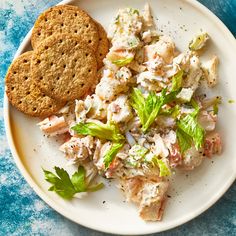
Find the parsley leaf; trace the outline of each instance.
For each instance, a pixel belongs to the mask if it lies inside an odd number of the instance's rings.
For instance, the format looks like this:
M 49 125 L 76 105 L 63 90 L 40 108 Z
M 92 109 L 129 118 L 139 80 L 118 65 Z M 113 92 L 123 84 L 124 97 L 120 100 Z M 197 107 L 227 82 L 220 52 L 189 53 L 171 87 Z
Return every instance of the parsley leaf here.
M 77 192 L 85 192 L 86 190 L 85 175 L 86 177 L 85 169 L 80 167 L 79 167 L 77 172 L 74 173 L 71 178 L 71 181 L 74 187 Z
M 62 168 L 56 167 L 54 167 L 55 170 L 57 175 L 49 171 L 43 169 L 45 178 L 46 181 L 52 184 L 52 185 L 49 189 L 49 191 L 53 191 L 57 193 L 60 196 L 65 199 L 71 199 L 76 193 L 85 192 L 96 191 L 100 189 L 104 186 L 103 183 L 93 186 L 89 186 L 86 182 L 86 172 L 84 168 L 85 167 L 79 166 L 78 171 L 73 174 L 71 178 L 70 177 L 68 173 Z
M 99 124 L 97 123 L 90 122 L 86 123 L 80 123 L 72 127 L 72 130 L 76 131 L 79 134 L 86 135 L 90 135 L 94 137 L 97 137 L 101 139 L 104 139 L 116 142 L 118 142 L 125 139 L 123 135 L 120 132 L 119 128 L 113 123 L 108 124 L 104 124 L 100 122 Z

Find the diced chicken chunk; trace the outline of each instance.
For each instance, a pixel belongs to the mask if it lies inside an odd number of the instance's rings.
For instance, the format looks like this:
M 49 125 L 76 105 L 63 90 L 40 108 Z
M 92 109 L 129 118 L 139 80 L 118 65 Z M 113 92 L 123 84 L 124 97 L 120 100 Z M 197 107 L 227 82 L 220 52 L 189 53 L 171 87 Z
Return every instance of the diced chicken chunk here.
M 108 109 L 108 120 L 113 121 L 117 123 L 123 122 L 127 122 L 133 117 L 131 108 L 128 101 L 128 97 L 125 95 L 119 95 L 116 100 L 109 104 Z
M 141 200 L 139 208 L 139 213 L 142 219 L 146 221 L 154 221 L 161 220 L 164 209 L 165 199 L 166 194 L 169 184 L 168 182 L 159 182 L 145 181 L 143 184 L 142 190 L 137 194 L 140 195 Z
M 141 200 L 141 196 L 139 195 L 138 194 L 142 187 L 143 183 L 143 182 L 140 178 L 136 177 L 128 179 L 120 179 L 120 188 L 123 190 L 127 201 L 130 202 L 139 203 Z
M 174 127 L 176 123 L 175 119 L 169 116 L 159 115 L 156 119 L 156 123 L 157 123 L 159 127 L 164 128 L 170 128 Z
M 169 149 L 170 154 L 169 155 L 169 161 L 170 167 L 174 168 L 182 164 L 182 158 L 183 158 L 180 151 L 179 145 L 176 142 L 174 145 L 173 143 Z
M 165 63 L 163 59 L 159 56 L 157 55 L 155 59 L 145 62 L 145 66 L 146 65 L 148 70 L 151 72 L 157 74 L 155 75 L 163 76 L 165 74 L 164 67 Z
M 146 3 L 144 7 L 143 17 L 144 27 L 152 27 L 154 24 L 153 17 L 152 17 L 150 5 L 147 3 Z
M 123 191 L 127 200 L 127 201 L 131 201 L 135 203 L 139 206 L 139 213 L 142 218 L 147 221 L 154 221 L 161 220 L 163 212 L 166 195 L 167 190 L 169 185 L 167 181 L 163 181 L 157 178 L 154 180 L 146 179 L 138 177 L 134 177 L 132 178 L 124 179 L 120 179 L 120 187 Z
M 123 50 L 130 50 L 135 49 L 139 47 L 141 43 L 140 39 L 137 36 L 133 35 L 122 35 L 122 37 L 119 37 L 113 38 L 112 43 L 112 49 L 111 47 L 110 51 Z
M 65 120 L 64 116 L 58 117 L 54 115 L 45 119 L 39 123 L 37 124 L 43 132 L 51 136 L 54 136 L 62 134 L 69 132 L 69 127 Z
M 102 146 L 101 144 L 100 152 L 98 157 L 96 157 L 97 160 L 95 164 L 97 166 L 98 170 L 104 170 L 105 166 L 104 165 L 104 157 L 108 151 L 109 151 L 112 146 L 112 143 L 111 142 L 108 142 L 104 143 Z
M 108 38 L 112 39 L 113 40 L 117 38 L 122 37 L 122 35 L 136 35 L 140 33 L 142 28 L 142 19 L 139 15 L 139 12 L 136 10 L 132 8 L 127 8 L 123 9 L 120 9 L 117 15 L 112 23 L 109 28 L 108 33 Z
M 185 102 L 190 102 L 190 101 L 192 97 L 194 92 L 192 88 L 182 88 L 178 95 L 176 97 L 182 102 L 187 103 Z
M 148 30 L 143 32 L 142 35 L 142 39 L 145 43 L 149 43 L 154 39 L 152 38 L 157 38 L 158 36 L 158 34 L 156 30 L 152 30 L 148 29 Z
M 164 36 L 161 36 L 159 40 L 154 44 L 146 46 L 145 45 L 145 49 L 146 61 L 147 61 L 155 59 L 157 55 L 158 55 L 164 59 L 165 63 L 172 63 L 174 56 L 175 49 L 175 45 L 173 41 L 168 37 Z
M 129 65 L 129 68 L 136 72 L 140 73 L 145 71 L 146 70 L 146 66 L 145 66 L 141 64 L 136 61 L 132 61 Z
M 151 147 L 153 148 L 151 150 L 154 155 L 158 157 L 159 156 L 163 158 L 166 158 L 169 154 L 168 148 L 166 146 L 164 142 L 164 141 L 160 135 L 161 134 L 155 134 L 153 138 L 153 139 L 155 143 L 155 145 Z
M 116 80 L 117 78 L 120 82 L 125 83 L 130 83 L 135 82 L 132 79 L 132 74 L 129 68 L 125 67 L 121 67 L 116 73 Z
M 218 68 L 219 60 L 217 56 L 214 56 L 214 57 L 202 66 L 207 82 L 209 87 L 213 87 L 217 84 L 219 79 L 218 78 Z
M 190 64 L 190 59 L 192 56 L 193 55 L 189 52 L 185 53 L 182 53 L 178 55 L 178 56 L 173 59 L 173 65 L 177 65 L 183 70 L 187 72 L 188 72 Z
M 87 111 L 85 108 L 85 106 L 84 101 L 80 100 L 76 100 L 75 103 L 76 104 L 75 107 L 76 123 L 77 121 L 78 123 L 84 121 L 85 121 L 86 117 Z
M 88 95 L 84 101 L 85 109 L 87 110 L 87 114 L 86 115 L 88 118 L 102 120 L 105 118 L 106 118 L 107 112 L 107 104 L 103 101 L 95 94 L 94 94 L 91 96 Z
M 168 79 L 160 76 L 158 76 L 153 73 L 149 71 L 147 71 L 140 73 L 137 77 L 137 83 L 141 85 L 142 87 L 151 91 L 159 91 L 167 85 L 165 85 L 168 81 Z
M 115 97 L 117 95 L 122 92 L 123 92 L 127 91 L 128 87 L 127 88 L 126 83 L 122 83 L 122 82 L 114 78 L 111 73 L 110 74 L 109 72 L 105 74 L 105 72 L 100 82 L 96 87 L 95 94 L 103 100 L 108 101 L 112 101 Z
M 199 81 L 202 75 L 202 71 L 200 65 L 200 61 L 198 57 L 194 56 L 192 56 L 190 60 L 189 71 L 188 71 L 186 79 L 184 81 L 184 87 L 190 87 L 195 91 L 199 86 Z
M 183 158 L 182 164 L 181 167 L 182 167 L 186 170 L 192 170 L 197 167 L 201 164 L 204 158 L 203 155 L 203 150 L 196 150 L 196 148 L 194 147 L 192 147 L 186 151 L 185 152 Z
M 211 132 L 206 135 L 204 146 L 204 153 L 208 158 L 212 157 L 212 155 L 217 154 L 221 154 L 222 150 L 222 145 L 221 138 L 219 134 L 220 133 L 215 132 Z
M 198 116 L 198 122 L 204 130 L 209 131 L 213 131 L 215 128 L 217 120 L 217 115 L 212 114 L 212 112 L 208 112 L 203 110 L 203 111 L 200 112 Z
M 62 151 L 66 156 L 69 160 L 72 160 L 76 162 L 79 161 L 83 161 L 89 157 L 91 154 L 92 156 L 92 151 L 94 147 L 94 141 L 93 137 L 89 136 L 84 137 L 86 138 L 80 138 L 72 137 L 69 141 L 65 143 L 60 147 L 60 151 Z

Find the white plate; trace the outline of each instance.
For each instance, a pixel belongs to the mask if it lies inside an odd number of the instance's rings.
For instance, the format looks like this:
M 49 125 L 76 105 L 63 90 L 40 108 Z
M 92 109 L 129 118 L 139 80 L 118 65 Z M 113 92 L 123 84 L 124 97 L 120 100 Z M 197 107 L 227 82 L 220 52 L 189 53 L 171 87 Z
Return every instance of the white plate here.
M 178 226 L 196 217 L 216 202 L 225 192 L 233 182 L 236 176 L 236 147 L 235 143 L 236 119 L 235 104 L 227 104 L 228 99 L 236 99 L 235 94 L 236 83 L 235 78 L 236 71 L 235 62 L 236 43 L 234 38 L 224 25 L 208 10 L 196 1 L 170 0 L 149 0 L 155 15 L 159 29 L 173 37 L 179 49 L 184 50 L 188 44 L 189 40 L 201 29 L 206 30 L 211 35 L 212 40 L 206 54 L 206 58 L 215 53 L 220 57 L 220 84 L 214 92 L 224 97 L 224 103 L 221 108 L 218 128 L 223 136 L 224 144 L 224 151 L 222 155 L 211 160 L 206 160 L 201 167 L 190 173 L 176 174 L 176 179 L 173 183 L 170 192 L 171 197 L 168 202 L 162 222 L 146 223 L 139 218 L 137 210 L 134 205 L 123 202 L 122 194 L 114 187 L 107 186 L 104 190 L 90 194 L 81 200 L 65 201 L 53 193 L 47 191 L 49 185 L 44 179 L 41 167 L 52 170 L 54 166 L 65 166 L 65 160 L 63 156 L 57 149 L 59 144 L 52 140 L 46 139 L 35 125 L 37 120 L 25 116 L 11 107 L 6 98 L 4 107 L 6 131 L 13 156 L 18 167 L 27 181 L 39 196 L 53 208 L 61 214 L 75 222 L 93 229 L 110 233 L 125 234 L 141 234 L 159 232 Z M 69 3 L 81 6 L 106 27 L 119 8 L 130 6 L 141 9 L 146 1 L 138 0 L 85 0 L 79 1 L 65 1 L 61 3 Z M 17 56 L 23 52 L 30 49 L 30 32 L 23 42 L 16 55 Z M 102 204 L 105 199 L 106 203 Z

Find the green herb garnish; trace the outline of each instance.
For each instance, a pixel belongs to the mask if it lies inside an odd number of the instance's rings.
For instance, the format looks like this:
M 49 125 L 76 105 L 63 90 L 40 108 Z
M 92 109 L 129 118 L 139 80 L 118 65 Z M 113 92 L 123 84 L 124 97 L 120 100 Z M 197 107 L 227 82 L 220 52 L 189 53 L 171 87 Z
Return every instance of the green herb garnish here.
M 97 191 L 104 187 L 104 184 L 102 183 L 96 185 L 90 186 L 86 181 L 86 172 L 84 168 L 85 167 L 79 166 L 78 171 L 73 174 L 71 178 L 70 177 L 68 173 L 62 168 L 56 167 L 54 167 L 56 174 L 46 170 L 42 170 L 44 171 L 45 180 L 53 185 L 49 188 L 49 191 L 53 191 L 57 193 L 60 196 L 65 199 L 71 199 L 76 193 L 87 192 L 92 192 Z

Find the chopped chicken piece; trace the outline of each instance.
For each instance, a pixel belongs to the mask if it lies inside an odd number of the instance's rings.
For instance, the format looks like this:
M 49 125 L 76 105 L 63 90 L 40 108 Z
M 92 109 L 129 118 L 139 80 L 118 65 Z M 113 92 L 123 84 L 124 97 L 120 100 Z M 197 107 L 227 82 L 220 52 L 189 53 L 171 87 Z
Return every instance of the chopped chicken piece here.
M 140 215 L 144 220 L 148 221 L 152 221 L 161 220 L 164 209 L 167 189 L 168 189 L 169 183 L 158 178 L 154 180 L 143 178 L 137 177 L 125 179 L 120 179 L 120 187 L 123 191 L 125 195 L 127 201 L 136 203 L 139 207 L 139 211 Z
M 190 71 L 189 70 L 190 64 L 190 58 L 192 57 L 192 53 L 190 52 L 186 52 L 188 53 L 182 53 L 178 55 L 178 56 L 173 59 L 173 65 L 177 65 L 183 70 L 186 72 Z
M 169 81 L 167 80 L 169 79 L 158 76 L 154 74 L 149 71 L 147 71 L 140 73 L 137 77 L 137 83 L 141 85 L 144 88 L 151 91 L 159 91 L 167 85 L 165 84 Z
M 202 128 L 204 128 L 204 130 L 209 131 L 213 131 L 215 128 L 217 120 L 217 115 L 215 115 L 211 112 L 209 112 L 204 110 L 200 112 L 198 116 L 198 121 Z
M 65 114 L 69 113 L 70 107 L 67 103 L 65 106 L 58 111 L 58 114 Z
M 102 144 L 99 138 L 98 140 L 97 138 L 96 143 L 96 147 L 94 152 L 93 159 L 94 163 L 97 163 L 99 161 L 101 149 L 102 148 Z
M 183 158 L 180 151 L 179 145 L 176 143 L 174 144 L 172 144 L 169 149 L 169 154 L 170 152 L 169 159 L 169 163 L 171 168 L 174 168 L 182 164 L 182 158 Z
M 141 200 L 141 196 L 139 195 L 138 194 L 142 188 L 143 182 L 139 177 L 133 177 L 135 178 L 125 179 L 120 179 L 120 188 L 123 190 L 127 201 L 131 202 L 131 201 L 135 203 L 139 203 Z
M 119 95 L 116 100 L 109 104 L 108 109 L 108 114 L 107 119 L 117 123 L 123 122 L 127 122 L 133 117 L 131 108 L 128 101 L 128 97 L 125 95 Z
M 139 38 L 137 36 L 133 35 L 122 35 L 122 37 L 117 37 L 112 40 L 113 44 L 112 45 L 112 49 L 111 47 L 110 52 L 116 51 L 119 50 L 131 50 L 140 47 L 141 42 Z M 109 59 L 109 56 L 108 57 Z
M 146 43 L 150 43 L 153 39 L 154 38 L 158 38 L 159 36 L 156 30 L 152 30 L 148 29 L 148 30 L 143 32 L 142 35 L 142 40 Z
M 168 148 L 166 146 L 164 142 L 164 141 L 160 135 L 161 134 L 155 134 L 153 138 L 153 139 L 155 143 L 154 147 L 153 145 L 152 148 L 152 153 L 156 156 L 158 157 L 159 156 L 163 158 L 167 157 L 169 154 Z
M 195 147 L 192 147 L 186 151 L 185 152 L 183 156 L 182 165 L 180 166 L 186 170 L 192 170 L 197 167 L 201 164 L 204 158 L 203 154 L 203 150 L 202 149 L 198 150 L 197 151 Z
M 151 13 L 151 9 L 149 4 L 147 2 L 144 7 L 143 18 L 144 23 L 144 27 L 153 27 L 154 25 L 153 17 Z
M 84 101 L 80 100 L 76 100 L 75 103 L 76 103 L 75 108 L 76 122 L 78 122 L 78 123 L 86 120 L 87 109 L 86 111 Z
M 222 150 L 222 144 L 221 139 L 219 133 L 215 132 L 211 132 L 206 135 L 204 146 L 204 153 L 208 158 L 212 157 L 212 155 L 217 154 L 221 154 Z
M 145 62 L 145 66 L 146 65 L 148 70 L 153 73 L 155 73 L 155 75 L 163 76 L 165 75 L 165 71 L 163 70 L 164 68 L 165 63 L 163 59 L 159 56 L 157 55 L 153 60 Z
M 181 70 L 179 65 L 177 64 L 176 64 L 172 63 L 174 64 L 165 65 L 163 68 L 164 74 L 165 72 L 165 77 L 170 78 L 177 74 Z
M 87 110 L 87 114 L 86 115 L 88 118 L 102 120 L 106 118 L 107 114 L 107 104 L 103 101 L 95 94 L 94 94 L 91 96 L 88 95 L 84 101 L 85 109 Z
M 120 80 L 123 83 L 130 83 L 135 82 L 132 78 L 132 76 L 133 78 L 132 73 L 129 68 L 125 67 L 121 67 L 119 70 L 119 71 L 116 72 L 116 79 Z
M 114 47 L 112 51 L 110 48 L 110 50 L 106 57 L 108 59 L 114 64 L 118 64 L 119 66 L 119 64 L 115 62 L 122 59 L 134 58 L 135 54 L 135 53 L 129 50 L 123 49 L 124 48 L 114 49 Z
M 190 87 L 195 91 L 199 86 L 199 81 L 202 75 L 202 71 L 200 65 L 200 61 L 198 57 L 194 56 L 193 55 L 190 59 L 189 71 L 188 71 L 186 79 L 184 79 L 184 87 Z
M 84 137 L 86 138 L 79 138 L 73 137 L 68 141 L 61 146 L 60 149 L 66 156 L 69 160 L 72 160 L 76 162 L 84 161 L 86 159 L 91 155 L 92 155 L 92 151 L 94 147 L 94 141 L 93 137 L 89 136 Z
M 43 132 L 51 136 L 54 136 L 62 134 L 69 132 L 69 127 L 65 120 L 66 119 L 62 116 L 63 117 L 58 117 L 54 115 L 45 119 L 39 123 L 37 124 Z
M 146 66 L 143 65 L 138 63 L 137 61 L 133 61 L 129 64 L 129 68 L 138 73 L 144 72 L 146 70 Z
M 112 101 L 115 97 L 117 95 L 122 92 L 127 91 L 128 88 L 126 83 L 122 83 L 122 82 L 118 80 L 113 77 L 112 78 L 110 73 L 109 76 L 106 76 L 106 73 L 102 78 L 100 82 L 96 87 L 95 94 L 101 98 L 103 100 L 108 101 Z
M 98 170 L 104 170 L 105 166 L 104 165 L 104 157 L 106 154 L 110 149 L 112 145 L 112 143 L 111 142 L 108 142 L 104 143 L 100 149 L 99 158 L 98 158 L 96 163 L 94 164 L 97 166 Z
M 165 63 L 172 63 L 174 57 L 175 45 L 174 43 L 169 37 L 165 36 L 161 36 L 158 41 L 154 44 L 153 44 L 146 46 L 145 45 L 145 49 L 146 61 L 149 61 L 155 59 L 157 55 L 158 55 L 164 59 Z
M 187 103 L 185 102 L 190 102 L 190 101 L 192 97 L 194 92 L 192 88 L 182 88 L 178 95 L 176 97 L 182 102 Z
M 176 123 L 175 119 L 169 116 L 159 115 L 156 120 L 156 122 L 160 128 L 170 128 L 174 127 Z
M 166 198 L 166 194 L 169 184 L 166 180 L 166 182 L 161 182 L 145 181 L 143 184 L 142 190 L 137 194 L 142 196 L 139 197 L 142 199 L 140 203 L 139 209 L 139 213 L 142 219 L 146 221 L 156 221 L 161 220 L 163 214 L 165 203 Z
M 218 78 L 218 68 L 219 60 L 217 56 L 214 56 L 214 57 L 202 66 L 207 82 L 209 87 L 213 87 L 217 84 L 219 79 Z
M 110 26 L 108 32 L 108 38 L 112 39 L 112 42 L 118 38 L 122 37 L 124 35 L 136 35 L 140 33 L 142 28 L 142 19 L 140 16 L 138 11 L 132 8 L 130 8 L 120 9 L 116 17 Z

